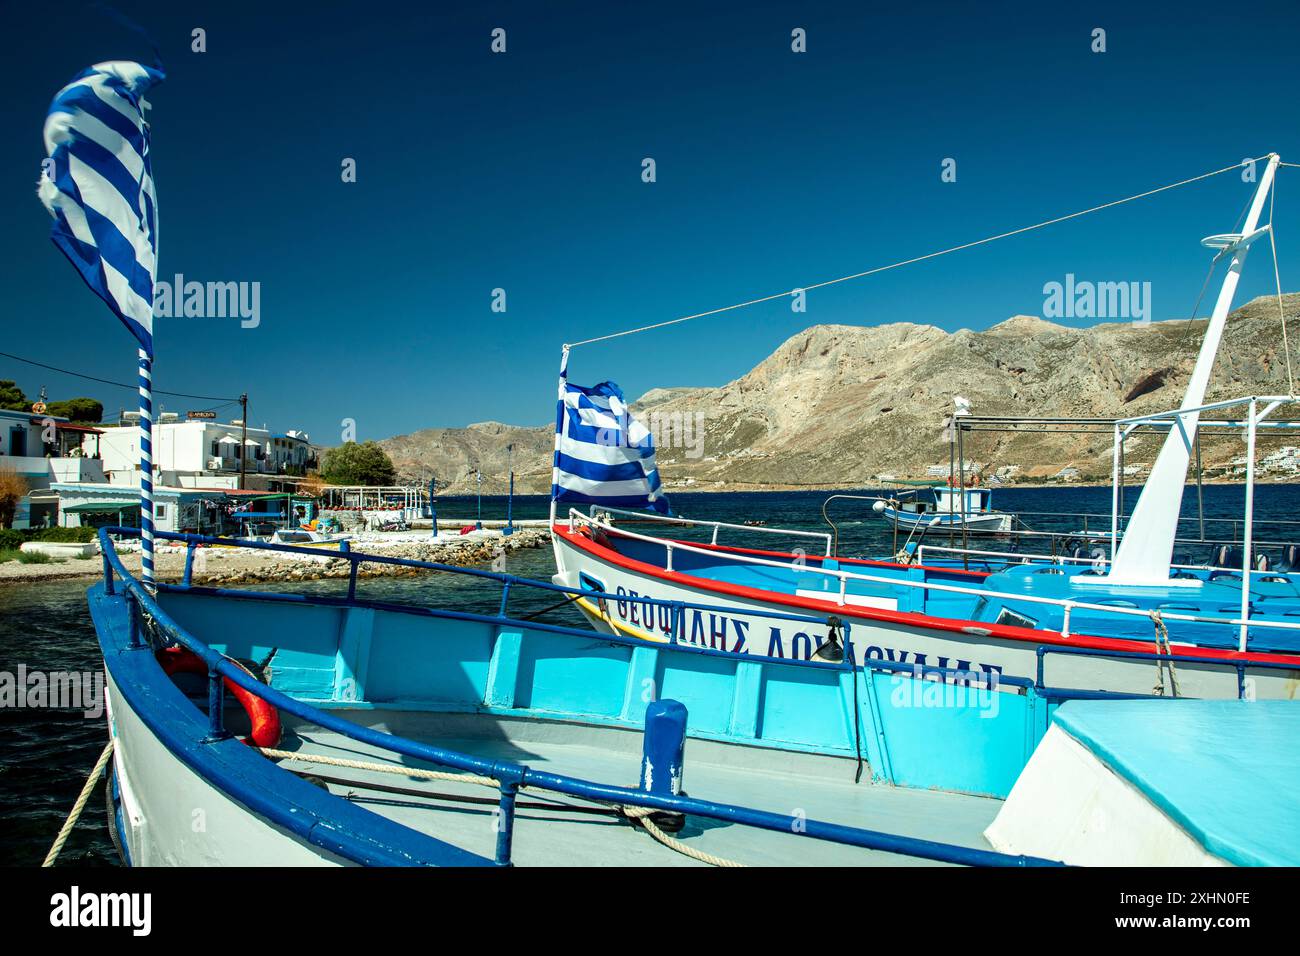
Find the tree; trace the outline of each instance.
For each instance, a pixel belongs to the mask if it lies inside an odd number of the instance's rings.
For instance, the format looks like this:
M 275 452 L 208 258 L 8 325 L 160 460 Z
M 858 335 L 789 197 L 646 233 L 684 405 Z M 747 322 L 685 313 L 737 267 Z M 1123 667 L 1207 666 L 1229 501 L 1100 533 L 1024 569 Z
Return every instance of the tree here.
M 328 484 L 343 485 L 393 485 L 396 479 L 396 473 L 393 463 L 383 448 L 372 440 L 361 443 L 349 442 L 325 452 L 320 475 Z
M 28 493 L 28 487 L 26 479 L 20 475 L 11 467 L 0 465 L 0 527 L 10 527 L 13 522 L 19 501 Z
M 102 421 L 103 413 L 102 403 L 91 398 L 83 397 L 79 397 L 66 400 L 47 403 L 47 413 L 53 416 L 64 417 L 75 423 L 97 424 Z
M 0 409 L 16 411 L 31 411 L 31 403 L 13 380 L 0 380 Z
M 324 483 L 319 472 L 315 470 L 307 470 L 304 479 L 298 483 L 295 490 L 297 494 L 318 498 L 322 496 L 324 488 Z

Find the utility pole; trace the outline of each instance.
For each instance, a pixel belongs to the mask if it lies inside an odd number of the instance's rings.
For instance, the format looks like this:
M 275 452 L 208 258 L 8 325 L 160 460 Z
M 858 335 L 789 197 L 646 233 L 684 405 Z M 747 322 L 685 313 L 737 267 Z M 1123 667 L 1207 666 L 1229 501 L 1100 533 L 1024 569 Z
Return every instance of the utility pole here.
M 241 407 L 241 440 L 239 460 L 240 464 L 239 485 L 240 490 L 245 490 L 245 481 L 247 446 L 247 410 L 248 400 L 247 393 L 242 393 L 239 399 Z
M 512 535 L 514 530 L 512 516 L 513 494 L 514 490 L 513 455 L 513 443 L 508 445 L 508 461 L 509 485 L 507 511 L 507 520 L 506 525 L 503 531 L 503 535 Z
M 476 468 L 477 494 L 477 509 L 476 528 L 482 530 L 481 511 L 481 501 L 483 477 L 480 470 Z

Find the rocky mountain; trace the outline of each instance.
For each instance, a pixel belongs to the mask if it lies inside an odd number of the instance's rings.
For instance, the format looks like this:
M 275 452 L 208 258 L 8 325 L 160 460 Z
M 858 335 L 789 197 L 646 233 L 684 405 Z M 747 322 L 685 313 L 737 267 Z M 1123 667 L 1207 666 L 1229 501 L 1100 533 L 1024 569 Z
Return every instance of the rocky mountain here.
M 1062 327 L 1032 316 L 1015 316 L 981 332 L 899 323 L 870 327 L 821 324 L 794 335 L 748 374 L 719 388 L 654 389 L 633 406 L 655 436 L 665 485 L 698 490 L 873 485 L 880 474 L 921 478 L 928 466 L 947 463 L 950 449 L 942 427 L 956 394 L 970 400 L 975 415 L 1092 418 L 1126 417 L 1175 407 L 1180 400 L 1205 330 L 1205 320 L 1103 324 L 1081 329 Z M 485 423 L 462 429 L 432 429 L 383 441 L 402 475 L 413 478 L 430 468 L 451 491 L 472 491 L 474 460 L 482 463 L 486 490 L 504 490 L 505 446 L 514 441 L 518 490 L 541 493 L 549 488 L 552 425 L 532 429 Z M 1231 315 L 1211 384 L 1210 400 L 1289 390 L 1276 297 L 1255 299 Z M 1023 478 L 1045 478 L 1071 465 L 1085 477 L 1110 477 L 1111 457 L 1109 428 L 1104 434 L 982 433 L 970 437 L 965 454 L 989 470 L 1017 464 Z M 1243 454 L 1240 437 L 1211 438 L 1207 431 L 1202 448 L 1207 467 Z M 1138 437 L 1127 443 L 1127 462 L 1150 462 L 1159 446 L 1158 436 Z M 1289 328 L 1300 313 L 1300 294 L 1288 294 L 1283 303 Z M 1260 439 L 1264 451 L 1282 439 Z

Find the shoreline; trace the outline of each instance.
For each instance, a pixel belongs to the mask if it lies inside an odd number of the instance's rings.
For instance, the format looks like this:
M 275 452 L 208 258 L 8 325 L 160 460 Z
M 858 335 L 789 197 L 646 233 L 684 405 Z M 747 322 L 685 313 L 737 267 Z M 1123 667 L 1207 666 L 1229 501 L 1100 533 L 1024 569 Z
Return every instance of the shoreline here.
M 196 550 L 193 574 L 193 584 L 218 585 L 347 578 L 350 562 L 324 551 L 320 557 L 251 549 L 203 547 Z M 460 567 L 489 565 L 497 558 L 516 550 L 542 548 L 550 538 L 547 531 L 526 527 L 509 536 L 483 533 L 433 540 L 428 536 L 418 537 L 396 532 L 393 537 L 357 542 L 357 550 L 378 555 L 433 562 Z M 88 558 L 70 558 L 58 563 L 28 564 L 12 561 L 0 564 L 0 588 L 50 581 L 91 581 L 103 578 L 103 556 L 98 554 Z M 163 583 L 176 583 L 183 578 L 186 547 L 160 546 L 155 554 L 155 578 Z M 361 562 L 358 578 L 413 576 L 436 571 L 381 563 Z M 138 577 L 142 560 L 138 551 L 118 555 L 127 571 Z

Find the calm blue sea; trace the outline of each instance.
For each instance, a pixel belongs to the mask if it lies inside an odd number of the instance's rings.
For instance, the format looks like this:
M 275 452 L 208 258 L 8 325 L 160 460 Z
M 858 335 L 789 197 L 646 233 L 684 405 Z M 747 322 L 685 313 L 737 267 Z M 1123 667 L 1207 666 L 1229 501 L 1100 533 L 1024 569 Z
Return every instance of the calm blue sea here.
M 41 861 L 107 738 L 103 719 L 91 720 L 74 711 L 0 708 L 0 864 L 35 865 Z M 0 586 L 0 670 L 14 675 L 22 664 L 29 670 L 97 671 L 101 668 L 94 633 L 85 610 L 85 583 L 51 583 Z M 740 523 L 751 521 L 808 530 L 825 530 L 820 508 L 829 491 L 673 494 L 674 510 L 682 515 Z M 438 575 L 416 579 L 375 579 L 361 582 L 362 595 L 410 603 L 447 604 L 494 614 L 499 596 L 496 585 L 456 575 Z M 1101 517 L 1110 514 L 1109 488 L 1001 489 L 994 494 L 995 508 L 1024 513 L 1090 512 Z M 869 502 L 841 501 L 830 512 L 840 526 L 841 554 L 876 555 L 890 552 L 893 537 L 887 528 L 871 516 Z M 117 860 L 106 834 L 102 790 L 95 795 L 60 859 L 60 864 L 113 865 Z M 1257 489 L 1258 537 L 1300 541 L 1300 535 L 1266 522 L 1295 519 L 1300 508 L 1300 486 L 1274 485 Z M 1240 518 L 1245 503 L 1242 487 L 1214 486 L 1205 488 L 1205 514 L 1212 518 Z M 553 567 L 549 548 L 513 554 L 508 569 L 513 574 L 548 579 Z M 555 595 L 521 589 L 511 598 L 511 613 L 523 614 L 554 604 Z M 474 519 L 478 504 L 474 498 L 440 499 L 438 516 Z M 549 502 L 541 496 L 515 499 L 516 518 L 545 518 Z M 1032 528 L 1068 532 L 1078 530 L 1080 521 L 1031 515 L 1024 519 Z M 736 531 L 722 542 L 770 546 L 767 536 Z M 483 498 L 483 518 L 505 517 L 505 498 Z M 297 586 L 303 590 L 337 591 L 339 581 L 320 581 Z M 1195 489 L 1189 489 L 1183 515 L 1197 514 Z M 1188 557 L 1204 557 L 1208 546 L 1184 548 Z M 553 619 L 581 622 L 571 611 L 558 611 Z M 1209 534 L 1231 532 L 1231 525 L 1210 524 Z M 1108 528 L 1108 518 L 1097 517 L 1095 527 Z

